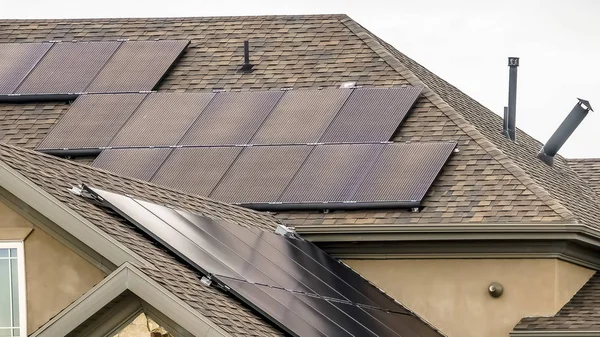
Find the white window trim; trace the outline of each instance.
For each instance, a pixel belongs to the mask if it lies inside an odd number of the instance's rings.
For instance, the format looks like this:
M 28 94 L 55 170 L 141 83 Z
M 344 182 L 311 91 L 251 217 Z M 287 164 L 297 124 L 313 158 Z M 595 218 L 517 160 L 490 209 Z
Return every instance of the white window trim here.
M 19 329 L 21 337 L 27 337 L 27 314 L 26 307 L 27 303 L 26 298 L 25 266 L 24 246 L 22 241 L 0 241 L 0 249 L 8 249 L 13 248 L 17 250 L 17 259 L 18 279 L 18 283 L 19 313 Z

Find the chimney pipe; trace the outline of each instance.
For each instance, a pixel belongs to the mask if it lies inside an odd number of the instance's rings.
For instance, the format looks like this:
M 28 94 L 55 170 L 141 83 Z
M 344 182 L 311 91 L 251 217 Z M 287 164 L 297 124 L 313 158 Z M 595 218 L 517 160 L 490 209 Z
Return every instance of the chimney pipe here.
M 508 107 L 508 120 L 504 122 L 506 123 L 507 127 L 506 133 L 508 138 L 513 141 L 516 141 L 516 105 L 517 83 L 517 71 L 519 64 L 519 57 L 508 57 L 509 75 L 509 84 Z
M 537 156 L 540 159 L 552 167 L 554 157 L 574 131 L 587 115 L 589 111 L 593 111 L 589 101 L 578 98 L 578 102 L 548 141 L 541 149 Z
M 253 67 L 255 66 L 250 63 L 249 43 L 248 39 L 247 41 L 246 39 L 244 42 L 244 63 L 241 68 L 242 71 L 247 72 L 251 72 Z

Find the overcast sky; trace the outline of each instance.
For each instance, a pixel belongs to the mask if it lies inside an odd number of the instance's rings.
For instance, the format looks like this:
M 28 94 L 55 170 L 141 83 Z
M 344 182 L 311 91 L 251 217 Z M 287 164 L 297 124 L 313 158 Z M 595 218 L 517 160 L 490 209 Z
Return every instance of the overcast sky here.
M 490 1 L 464 0 L 396 1 L 354 0 L 339 1 L 321 0 L 248 0 L 188 1 L 182 0 L 142 1 L 110 0 L 97 1 L 67 0 L 43 1 L 21 0 L 0 0 L 0 18 L 67 18 L 197 16 L 334 13 L 345 13 L 386 41 L 499 114 L 507 103 L 508 73 L 507 56 L 521 57 L 518 80 L 517 126 L 544 143 L 576 103 L 576 97 L 586 98 L 598 112 L 589 114 L 559 153 L 568 157 L 600 157 L 600 36 L 600 0 L 516 0 Z

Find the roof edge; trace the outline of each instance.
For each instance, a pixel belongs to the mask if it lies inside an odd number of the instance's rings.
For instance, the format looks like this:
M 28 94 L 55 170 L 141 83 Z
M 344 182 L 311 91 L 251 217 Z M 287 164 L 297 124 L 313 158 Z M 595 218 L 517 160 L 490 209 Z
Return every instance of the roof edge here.
M 324 13 L 322 14 L 295 14 L 263 15 L 228 16 L 202 16 L 158 17 L 89 17 L 46 19 L 42 18 L 22 19 L 0 19 L 0 23 L 5 22 L 21 22 L 25 23 L 30 22 L 61 23 L 65 23 L 65 21 L 74 22 L 105 21 L 115 21 L 136 20 L 152 22 L 153 21 L 187 21 L 191 20 L 196 21 L 201 20 L 205 22 L 218 21 L 260 20 L 269 19 L 322 19 L 326 18 L 337 19 L 348 17 L 346 14 L 336 13 Z
M 74 329 L 91 317 L 106 305 L 124 292 L 128 290 L 155 308 L 160 307 L 164 314 L 180 326 L 196 336 L 232 337 L 230 335 L 206 317 L 174 295 L 130 263 L 126 262 L 94 287 L 29 336 L 32 337 L 40 337 L 65 336 Z
M 87 246 L 98 253 L 116 266 L 120 265 L 125 262 L 130 262 L 152 268 L 143 258 L 117 241 L 108 234 L 98 228 L 79 214 L 48 193 L 31 181 L 10 167 L 0 159 L 0 186 L 20 200 L 34 209 Z
M 571 330 L 565 331 L 556 330 L 552 331 L 526 330 L 512 330 L 509 335 L 511 337 L 600 337 L 600 330 L 590 331 L 575 331 Z
M 412 86 L 424 86 L 423 94 L 464 132 L 469 136 L 493 158 L 549 207 L 565 220 L 575 220 L 576 218 L 573 213 L 564 206 L 547 191 L 534 181 L 522 168 L 517 165 L 483 134 L 478 130 L 422 81 L 399 60 L 393 55 L 378 41 L 374 38 L 372 33 L 350 18 L 346 16 L 340 20 L 347 28 L 355 34 L 374 52 L 378 55 L 391 67 L 408 81 Z

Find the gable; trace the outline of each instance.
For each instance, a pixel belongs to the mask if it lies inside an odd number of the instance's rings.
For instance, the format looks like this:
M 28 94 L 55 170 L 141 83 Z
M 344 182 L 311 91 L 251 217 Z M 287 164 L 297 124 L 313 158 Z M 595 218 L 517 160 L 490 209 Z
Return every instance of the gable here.
M 33 332 L 69 304 L 74 301 L 104 278 L 105 272 L 81 256 L 63 241 L 59 241 L 47 228 L 42 228 L 19 213 L 25 211 L 10 200 L 12 199 L 3 188 L 0 197 L 0 241 L 23 241 L 24 247 L 24 256 L 27 309 L 27 331 Z

